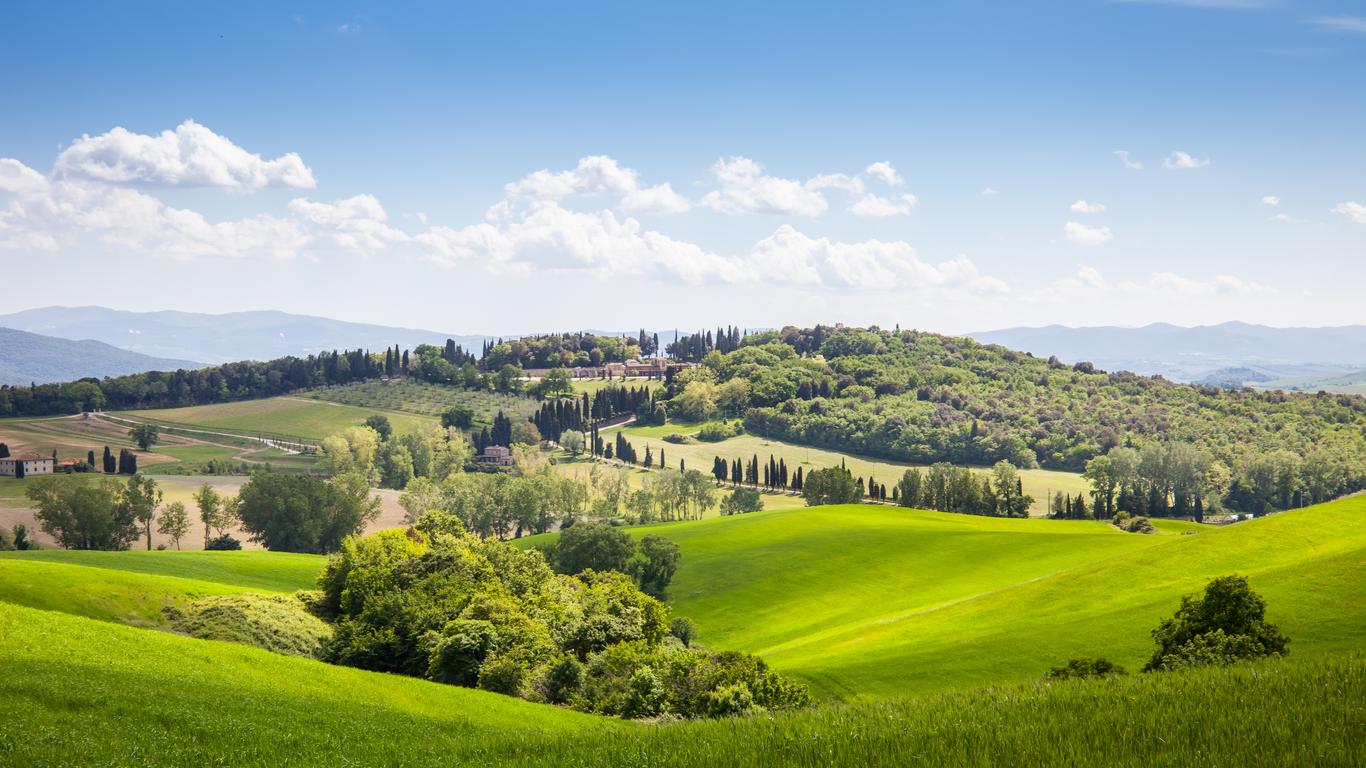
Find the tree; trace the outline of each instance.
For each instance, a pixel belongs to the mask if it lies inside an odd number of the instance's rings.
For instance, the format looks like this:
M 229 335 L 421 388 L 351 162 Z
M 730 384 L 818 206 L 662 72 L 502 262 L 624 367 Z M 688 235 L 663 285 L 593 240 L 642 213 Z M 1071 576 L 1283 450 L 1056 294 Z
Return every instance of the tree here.
M 575 430 L 566 430 L 560 434 L 558 441 L 560 447 L 568 451 L 573 455 L 577 455 L 583 451 L 585 444 L 585 436 L 583 432 Z
M 59 545 L 67 549 L 92 550 L 124 550 L 138 535 L 138 521 L 121 501 L 121 485 L 113 479 L 104 479 L 96 483 L 65 483 L 54 476 L 35 478 L 26 489 L 26 495 L 34 502 L 36 519 L 44 532 L 56 539 Z
M 461 405 L 454 405 L 445 409 L 441 415 L 441 424 L 443 428 L 469 429 L 473 425 L 474 412 L 471 408 Z
M 193 495 L 204 529 L 205 548 L 207 549 L 213 530 L 222 528 L 223 506 L 223 499 L 208 483 L 204 483 Z
M 578 523 L 562 531 L 553 548 L 551 562 L 557 572 L 572 575 L 588 570 L 625 572 L 627 562 L 635 552 L 636 544 L 628 534 L 609 525 L 598 523 Z
M 375 431 L 378 435 L 381 441 L 387 441 L 392 434 L 392 428 L 387 416 L 381 414 L 370 415 L 363 424 Z
M 831 467 L 812 471 L 805 478 L 802 492 L 808 506 L 816 506 L 830 504 L 845 504 L 859 502 L 862 496 L 856 480 L 846 467 Z
M 172 540 L 177 550 L 181 549 L 180 542 L 189 531 L 189 518 L 184 504 L 178 500 L 168 505 L 161 515 L 158 527 L 158 532 Z
M 147 551 L 152 550 L 152 523 L 154 522 L 156 509 L 162 500 L 162 492 L 152 478 L 134 474 L 128 481 L 122 492 L 121 503 L 130 515 L 141 524 L 145 532 Z
M 682 555 L 677 544 L 670 540 L 650 533 L 641 539 L 635 552 L 626 564 L 626 572 L 633 577 L 642 591 L 660 600 L 665 600 L 668 586 L 678 567 Z
M 763 507 L 762 499 L 758 490 L 747 488 L 737 488 L 720 501 L 720 514 L 726 516 L 761 511 Z
M 159 430 L 155 425 L 147 423 L 140 423 L 135 426 L 129 431 L 129 435 L 143 452 L 147 452 L 159 439 Z
M 1287 653 L 1288 640 L 1276 626 L 1265 621 L 1265 601 L 1251 589 L 1246 577 L 1231 575 L 1213 579 L 1207 584 L 1203 596 L 1185 595 L 1173 617 L 1163 621 L 1152 633 L 1158 646 L 1144 671 L 1165 670 L 1202 664 L 1225 664 L 1240 660 Z
M 379 513 L 379 497 L 370 497 L 368 480 L 356 473 L 339 475 L 329 483 L 313 476 L 269 473 L 262 472 L 253 475 L 239 493 L 241 527 L 257 542 L 272 550 L 321 554 L 336 550 L 346 536 L 360 533 Z
M 117 470 L 116 461 L 109 447 L 105 445 L 103 453 L 103 472 L 106 474 L 115 474 Z
M 22 523 L 16 523 L 12 530 L 14 548 L 19 551 L 29 550 L 35 548 L 34 542 L 29 537 L 28 527 Z

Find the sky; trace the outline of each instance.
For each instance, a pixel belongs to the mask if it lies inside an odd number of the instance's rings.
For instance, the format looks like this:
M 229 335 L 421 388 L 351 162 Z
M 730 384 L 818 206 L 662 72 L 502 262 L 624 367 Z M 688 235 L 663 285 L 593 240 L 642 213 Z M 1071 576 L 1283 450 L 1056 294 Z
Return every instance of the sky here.
M 0 12 L 0 314 L 52 304 L 216 312 L 269 309 L 457 333 L 506 333 L 597 328 L 874 324 L 957 333 L 1020 325 L 1199 324 L 1236 320 L 1282 326 L 1366 323 L 1366 4 L 1358 0 L 1212 0 L 1028 2 L 756 3 L 711 3 L 6 3 Z

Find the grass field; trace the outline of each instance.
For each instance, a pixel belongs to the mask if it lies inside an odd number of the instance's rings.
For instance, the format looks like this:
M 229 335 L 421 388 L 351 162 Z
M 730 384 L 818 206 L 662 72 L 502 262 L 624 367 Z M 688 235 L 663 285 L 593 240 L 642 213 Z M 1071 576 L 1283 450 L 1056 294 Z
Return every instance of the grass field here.
M 792 473 L 799 465 L 807 472 L 840 464 L 842 460 L 856 477 L 873 477 L 891 487 L 910 465 L 844 454 L 751 435 L 742 435 L 715 443 L 697 442 L 685 444 L 674 444 L 663 441 L 663 437 L 672 433 L 693 434 L 700 425 L 670 425 L 642 427 L 628 426 L 621 429 L 642 457 L 648 445 L 656 456 L 662 448 L 669 466 L 677 468 L 679 460 L 685 461 L 688 467 L 710 473 L 713 457 L 719 456 L 733 462 L 737 458 L 747 460 L 756 455 L 763 464 L 770 455 L 784 460 Z M 1089 485 L 1079 474 L 1039 469 L 1019 470 L 1024 492 L 1034 497 L 1033 515 L 1046 515 L 1048 493 L 1053 492 L 1073 494 L 1089 492 Z
M 476 426 L 491 425 L 496 415 L 500 410 L 510 417 L 529 418 L 539 406 L 539 402 L 529 397 L 467 390 L 459 388 L 404 379 L 404 380 L 362 382 L 304 392 L 298 396 L 373 410 L 396 411 L 437 418 L 445 409 L 455 405 L 463 405 L 474 410 Z
M 1324 655 L 1366 647 L 1366 595 L 1359 590 L 1362 564 L 1366 559 L 1366 498 L 1359 497 L 1185 536 L 1190 525 L 1164 524 L 1160 535 L 1125 534 L 1098 522 L 985 518 L 866 505 L 788 510 L 628 529 L 635 535 L 655 532 L 679 543 L 683 562 L 670 588 L 672 610 L 697 622 L 700 640 L 712 646 L 761 653 L 776 669 L 806 680 L 821 696 L 844 697 L 941 690 L 1032 678 L 1074 656 L 1104 656 L 1134 669 L 1151 653 L 1150 629 L 1176 609 L 1181 595 L 1198 591 L 1210 577 L 1234 573 L 1246 575 L 1269 602 L 1269 615 L 1291 638 L 1295 656 Z
M 284 434 L 318 441 L 352 426 L 362 425 L 369 416 L 379 414 L 386 415 L 397 433 L 412 431 L 432 422 L 431 418 L 414 414 L 371 408 L 361 408 L 299 397 L 286 396 L 256 400 L 168 409 L 155 409 L 113 413 L 116 417 L 249 434 L 257 432 Z
M 646 378 L 632 377 L 624 380 L 620 379 L 574 379 L 572 382 L 575 394 L 589 393 L 590 397 L 598 391 L 613 386 L 623 386 L 637 389 L 644 386 L 651 390 L 657 390 L 663 387 L 663 380 Z
M 31 766 L 239 765 L 748 766 L 1060 765 L 1150 766 L 1360 765 L 1366 666 L 1359 657 L 1250 666 L 1049 685 L 1034 683 L 968 692 L 808 710 L 781 715 L 657 726 L 609 720 L 478 691 L 338 667 L 232 644 L 198 640 L 0 603 L 0 719 L 0 752 L 9 764 Z

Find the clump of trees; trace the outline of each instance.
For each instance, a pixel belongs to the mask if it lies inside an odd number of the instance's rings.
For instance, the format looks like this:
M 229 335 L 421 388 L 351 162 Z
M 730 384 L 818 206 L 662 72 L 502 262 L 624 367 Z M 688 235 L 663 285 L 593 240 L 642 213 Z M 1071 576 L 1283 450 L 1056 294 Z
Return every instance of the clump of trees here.
M 1202 596 L 1185 595 L 1174 616 L 1163 621 L 1152 633 L 1158 646 L 1144 671 L 1166 670 L 1205 665 L 1221 665 L 1268 656 L 1279 656 L 1287 654 L 1289 641 L 1275 625 L 1265 621 L 1265 601 L 1252 590 L 1246 577 L 1231 575 L 1213 579 L 1207 584 Z
M 242 487 L 237 498 L 235 513 L 241 527 L 253 540 L 274 551 L 322 554 L 335 551 L 346 537 L 359 533 L 380 513 L 380 498 L 370 496 L 369 484 L 357 474 L 342 474 L 328 482 L 316 477 L 297 474 L 257 473 Z
M 468 534 L 453 515 L 433 511 L 411 528 L 348 538 L 321 574 L 319 610 L 336 628 L 322 655 L 332 662 L 488 690 L 532 700 L 625 717 L 648 717 L 663 714 L 691 717 L 790 708 L 808 703 L 806 690 L 772 673 L 759 659 L 739 654 L 715 653 L 670 637 L 667 607 L 643 592 L 625 574 L 590 570 L 575 575 L 555 574 L 539 551 L 521 551 L 505 543 Z
M 748 488 L 737 488 L 720 501 L 720 515 L 727 516 L 762 511 L 763 503 L 760 494 L 756 489 Z
M 55 476 L 43 476 L 32 479 L 24 491 L 35 506 L 34 515 L 42 531 L 52 537 L 62 548 L 82 550 L 126 550 L 138 539 L 145 526 L 150 526 L 151 514 L 160 495 L 152 479 L 135 476 L 126 483 L 107 478 L 87 483 L 74 483 Z M 147 546 L 150 550 L 150 528 Z
M 649 533 L 638 542 L 624 531 L 607 524 L 584 522 L 564 529 L 553 543 L 541 547 L 548 561 L 557 573 L 573 575 L 589 571 L 613 571 L 629 575 L 641 590 L 653 597 L 663 600 L 682 557 L 676 543 Z
M 802 494 L 808 506 L 855 503 L 861 500 L 863 495 L 856 480 L 847 468 L 842 466 L 815 470 L 806 475 L 802 490 Z
M 937 463 L 925 470 L 914 468 L 906 470 L 894 489 L 893 498 L 900 506 L 990 516 L 1013 517 L 1027 517 L 1034 498 L 1023 493 L 1021 479 L 1015 467 L 1008 462 L 1002 460 L 994 466 L 989 474 L 979 474 L 965 467 L 958 467 L 945 463 Z

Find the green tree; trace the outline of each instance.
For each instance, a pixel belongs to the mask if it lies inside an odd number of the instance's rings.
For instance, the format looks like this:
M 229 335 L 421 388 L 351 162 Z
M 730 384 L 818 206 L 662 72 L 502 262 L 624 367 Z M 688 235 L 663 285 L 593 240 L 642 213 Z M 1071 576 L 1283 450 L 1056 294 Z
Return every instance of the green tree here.
M 453 405 L 446 408 L 441 415 L 441 427 L 446 428 L 468 429 L 473 425 L 474 412 L 470 407 L 462 405 Z
M 762 499 L 758 490 L 750 488 L 737 488 L 720 501 L 720 514 L 726 516 L 761 511 L 763 507 Z
M 812 471 L 805 476 L 802 492 L 808 506 L 856 503 L 861 499 L 858 483 L 846 467 L 831 467 Z
M 1231 575 L 1213 579 L 1207 584 L 1203 596 L 1185 595 L 1173 617 L 1164 621 L 1152 632 L 1157 648 L 1144 671 L 1161 670 L 1201 664 L 1223 664 L 1256 657 L 1287 654 L 1288 640 L 1275 625 L 1265 621 L 1265 601 L 1251 589 L 1246 577 Z
M 574 430 L 566 430 L 560 434 L 558 441 L 560 447 L 574 455 L 578 455 L 584 450 L 585 442 L 585 436 L 582 431 Z
M 634 553 L 626 563 L 626 570 L 634 579 L 642 591 L 651 596 L 661 600 L 665 599 L 668 586 L 676 572 L 681 559 L 681 551 L 676 543 L 668 539 L 649 533 L 641 539 Z
M 155 425 L 147 423 L 140 423 L 130 429 L 129 434 L 130 438 L 137 444 L 140 450 L 146 452 L 155 444 L 159 441 L 159 429 Z
M 625 572 L 628 561 L 636 551 L 636 545 L 633 539 L 625 532 L 606 524 L 589 522 L 576 524 L 562 531 L 558 540 L 553 548 L 551 560 L 557 572 L 572 575 L 588 570 Z
M 84 550 L 125 550 L 138 535 L 138 521 L 121 501 L 122 485 L 110 477 L 95 483 L 67 483 L 56 477 L 48 476 L 33 479 L 24 490 L 34 505 L 35 517 L 43 531 L 54 538 L 62 548 Z
M 379 515 L 379 498 L 369 496 L 369 485 L 365 478 L 353 473 L 340 475 L 328 483 L 316 477 L 262 472 L 254 474 L 239 492 L 241 526 L 253 540 L 272 550 L 321 554 L 336 550 L 345 537 L 360 533 L 368 522 Z
M 181 541 L 189 531 L 189 518 L 184 504 L 178 500 L 168 505 L 161 515 L 158 525 L 158 532 L 172 540 L 177 550 L 181 549 Z
M 121 504 L 125 506 L 129 514 L 143 526 L 145 533 L 147 551 L 152 550 L 152 533 L 156 510 L 162 500 L 163 493 L 152 478 L 140 475 L 134 475 L 128 479 L 121 496 Z
M 387 441 L 392 433 L 392 428 L 387 416 L 380 414 L 370 415 L 365 421 L 364 425 L 372 429 L 378 434 L 381 441 Z
M 204 527 L 204 540 L 206 549 L 211 538 L 212 531 L 222 528 L 223 499 L 208 483 L 204 483 L 193 493 L 193 498 L 198 509 L 200 518 Z

